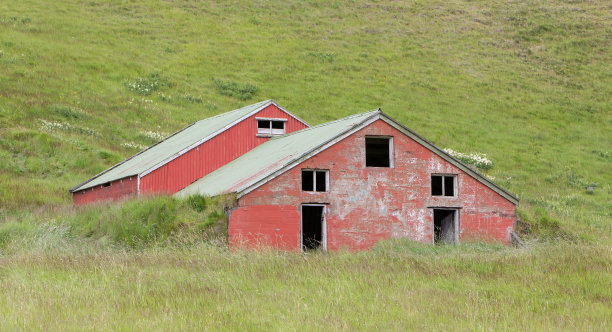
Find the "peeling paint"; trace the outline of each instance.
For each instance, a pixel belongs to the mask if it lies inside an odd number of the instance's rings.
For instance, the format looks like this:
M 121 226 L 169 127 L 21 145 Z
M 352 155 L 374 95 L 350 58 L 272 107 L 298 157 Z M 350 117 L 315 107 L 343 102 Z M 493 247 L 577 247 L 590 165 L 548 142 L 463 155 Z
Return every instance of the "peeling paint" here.
M 341 248 L 358 249 L 369 249 L 380 240 L 394 238 L 405 238 L 428 243 L 432 243 L 433 221 L 433 206 L 439 207 L 458 208 L 461 240 L 472 238 L 490 239 L 509 244 L 508 229 L 514 229 L 516 214 L 514 204 L 490 188 L 383 121 L 378 120 L 312 157 L 249 193 L 239 199 L 239 210 L 243 211 L 239 218 L 232 215 L 229 226 L 236 231 L 230 234 L 230 243 L 236 243 L 235 237 L 250 239 L 260 228 L 261 216 L 253 215 L 252 208 L 264 206 L 274 213 L 274 227 L 287 230 L 283 247 L 289 249 L 299 249 L 300 223 L 299 206 L 305 203 L 329 203 L 327 217 L 327 249 L 332 250 Z M 393 136 L 394 168 L 375 168 L 365 167 L 365 135 L 378 135 Z M 330 169 L 330 190 L 325 193 L 301 192 L 301 172 L 302 168 Z M 455 174 L 457 178 L 457 195 L 453 197 L 431 197 L 431 173 Z M 282 207 L 282 211 L 273 207 Z M 247 232 L 238 232 L 239 228 Z

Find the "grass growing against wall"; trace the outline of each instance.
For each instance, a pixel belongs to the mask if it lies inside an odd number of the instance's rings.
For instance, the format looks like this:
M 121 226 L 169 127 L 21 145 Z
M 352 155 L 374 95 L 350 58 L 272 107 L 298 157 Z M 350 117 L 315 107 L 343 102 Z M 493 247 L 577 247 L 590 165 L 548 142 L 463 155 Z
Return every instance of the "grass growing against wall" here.
M 156 196 L 122 201 L 118 203 L 105 202 L 87 206 L 43 213 L 31 214 L 26 213 L 8 218 L 0 225 L 0 253 L 18 252 L 22 250 L 28 250 L 32 245 L 42 241 L 46 243 L 45 237 L 49 235 L 59 243 L 94 243 L 96 247 L 139 249 L 172 245 L 187 245 L 192 242 L 210 241 L 224 243 L 227 238 L 227 218 L 224 211 L 233 207 L 235 200 L 231 195 L 211 198 L 195 195 L 183 200 L 179 200 L 169 196 Z
M 232 329 L 455 329 L 610 330 L 611 300 L 609 283 L 612 233 L 612 89 L 612 7 L 602 1 L 383 1 L 238 1 L 226 2 L 29 0 L 0 2 L 0 292 L 0 330 L 29 329 L 198 329 L 209 327 Z M 158 197 L 73 210 L 68 189 L 192 122 L 271 97 L 309 123 L 316 124 L 380 107 L 388 114 L 442 148 L 463 152 L 468 162 L 520 198 L 521 231 L 529 246 L 520 249 L 468 243 L 458 247 L 430 247 L 394 240 L 365 253 L 325 253 L 229 252 L 224 243 L 223 202 L 197 197 L 187 201 Z

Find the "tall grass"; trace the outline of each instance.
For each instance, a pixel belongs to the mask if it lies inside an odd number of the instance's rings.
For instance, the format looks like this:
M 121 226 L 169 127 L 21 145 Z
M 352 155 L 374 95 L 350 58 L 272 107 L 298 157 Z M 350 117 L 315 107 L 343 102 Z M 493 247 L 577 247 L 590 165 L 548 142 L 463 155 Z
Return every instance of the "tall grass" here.
M 0 291 L 0 330 L 140 329 L 145 330 L 223 329 L 446 330 L 610 330 L 610 272 L 612 229 L 612 116 L 612 69 L 611 6 L 600 1 L 398 1 L 312 2 L 294 1 L 174 2 L 147 0 L 134 2 L 32 1 L 0 2 Z M 487 176 L 521 198 L 519 210 L 527 247 L 509 248 L 484 244 L 463 244 L 457 247 L 430 247 L 402 241 L 384 242 L 370 252 L 305 254 L 270 252 L 228 252 L 223 238 L 227 227 L 222 208 L 232 202 L 195 197 L 184 202 L 160 197 L 73 209 L 68 189 L 188 123 L 271 97 L 313 125 L 377 107 L 441 147 L 484 154 L 494 167 L 486 167 Z
M 599 247 L 564 244 L 529 246 L 518 249 L 478 244 L 437 248 L 394 240 L 368 252 L 347 252 L 303 254 L 268 251 L 231 252 L 219 247 L 202 244 L 186 251 L 179 248 L 151 248 L 138 251 L 111 250 L 82 253 L 37 250 L 0 258 L 2 269 L 0 307 L 0 329 L 39 329 L 52 330 L 78 329 L 152 330 L 216 329 L 231 330 L 356 330 L 422 330 L 608 330 L 612 324 L 611 291 L 609 285 L 612 257 L 610 251 Z
M 0 223 L 0 254 L 13 253 L 37 247 L 41 244 L 59 247 L 95 243 L 95 247 L 141 249 L 154 246 L 183 245 L 204 241 L 223 242 L 227 239 L 227 218 L 224 211 L 234 206 L 233 196 L 222 196 L 211 198 L 195 195 L 181 201 L 169 196 L 157 196 L 128 200 L 117 203 L 105 202 L 84 207 L 67 209 L 6 217 L 3 223 Z

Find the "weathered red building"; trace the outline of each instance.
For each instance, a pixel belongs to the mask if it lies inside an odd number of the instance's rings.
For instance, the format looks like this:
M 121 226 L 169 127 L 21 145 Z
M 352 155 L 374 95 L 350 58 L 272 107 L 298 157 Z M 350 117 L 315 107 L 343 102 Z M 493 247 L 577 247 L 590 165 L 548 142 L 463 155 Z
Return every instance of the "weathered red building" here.
M 405 238 L 423 242 L 456 242 L 468 239 L 486 239 L 509 243 L 511 233 L 515 228 L 517 198 L 475 171 L 381 112 L 376 110 L 320 125 L 271 139 L 178 192 L 177 196 L 200 194 L 211 196 L 235 192 L 239 205 L 229 216 L 229 238 L 231 246 L 270 246 L 283 249 L 300 250 L 319 248 L 326 249 L 367 249 L 382 239 Z
M 75 205 L 110 199 L 116 200 L 121 198 L 148 193 L 163 193 L 172 194 L 240 156 L 260 144 L 275 136 L 292 132 L 309 127 L 306 123 L 271 100 L 268 100 L 196 122 L 177 132 L 156 144 L 142 151 L 71 189 Z

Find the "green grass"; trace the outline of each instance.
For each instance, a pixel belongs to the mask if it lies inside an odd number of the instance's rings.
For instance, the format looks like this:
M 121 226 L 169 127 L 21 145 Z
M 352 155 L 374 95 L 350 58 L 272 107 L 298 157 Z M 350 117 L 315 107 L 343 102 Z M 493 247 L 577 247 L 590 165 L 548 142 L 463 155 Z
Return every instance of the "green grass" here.
M 609 330 L 612 323 L 610 303 L 612 292 L 609 287 L 612 256 L 609 250 L 591 246 L 557 245 L 551 246 L 541 245 L 519 249 L 480 245 L 434 250 L 428 247 L 394 241 L 369 252 L 351 252 L 303 254 L 272 252 L 229 252 L 222 247 L 203 244 L 186 250 L 152 249 L 136 252 L 99 249 L 77 253 L 61 248 L 31 251 L 0 258 L 1 274 L 0 329 L 90 330 L 193 330 L 210 329 L 233 330 L 423 330 Z
M 315 329 L 323 324 L 334 329 L 549 329 L 610 330 L 609 266 L 612 236 L 612 8 L 607 2 L 587 1 L 322 1 L 245 1 L 223 2 L 172 1 L 57 1 L 27 0 L 0 2 L 0 288 L 0 329 L 146 328 L 150 329 L 212 327 L 231 329 Z M 222 201 L 179 201 L 162 197 L 74 210 L 67 189 L 194 121 L 271 97 L 312 125 L 380 107 L 388 114 L 441 147 L 465 153 L 484 153 L 493 165 L 485 174 L 521 199 L 519 210 L 529 247 L 518 249 L 479 244 L 434 248 L 399 242 L 385 243 L 371 252 L 303 255 L 278 253 L 230 253 L 217 235 L 223 238 Z

